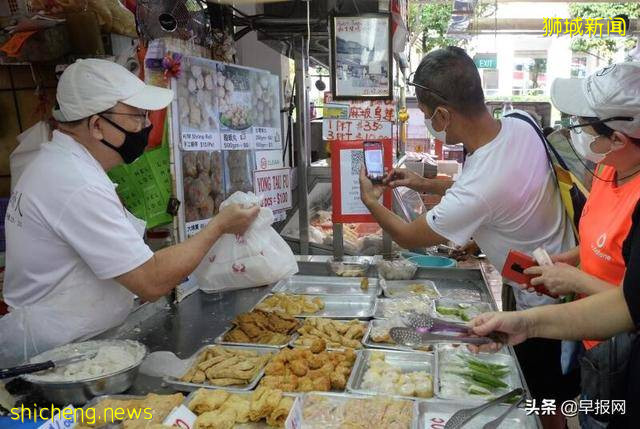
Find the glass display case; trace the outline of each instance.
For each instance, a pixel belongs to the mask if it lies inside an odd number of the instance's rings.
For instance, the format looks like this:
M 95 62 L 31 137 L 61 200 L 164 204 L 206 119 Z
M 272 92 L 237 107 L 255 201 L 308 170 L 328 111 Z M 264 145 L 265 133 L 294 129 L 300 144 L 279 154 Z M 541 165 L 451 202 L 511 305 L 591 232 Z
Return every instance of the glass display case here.
M 331 200 L 332 194 L 329 169 L 328 167 L 321 168 L 316 165 L 310 174 L 312 179 L 309 184 L 311 190 L 308 195 L 309 209 L 308 221 L 310 254 L 317 254 L 322 255 L 333 254 L 333 239 L 332 204 Z M 383 255 L 383 237 L 382 230 L 377 223 L 349 223 L 343 225 L 343 246 L 345 255 L 364 256 Z M 426 208 L 419 193 L 407 188 L 396 188 L 393 193 L 393 211 L 407 222 L 414 221 L 417 217 L 426 213 Z M 283 237 L 295 251 L 299 249 L 300 230 L 298 210 L 295 206 L 289 219 L 281 231 Z M 403 250 L 396 244 L 392 242 L 392 251 L 398 251 Z

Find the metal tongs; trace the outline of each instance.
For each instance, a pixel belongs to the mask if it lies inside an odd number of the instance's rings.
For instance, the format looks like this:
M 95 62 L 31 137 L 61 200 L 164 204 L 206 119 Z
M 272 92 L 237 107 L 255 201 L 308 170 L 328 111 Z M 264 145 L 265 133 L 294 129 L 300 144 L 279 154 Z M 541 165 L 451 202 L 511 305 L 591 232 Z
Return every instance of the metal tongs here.
M 524 393 L 523 388 L 517 388 L 509 392 L 484 404 L 474 408 L 459 410 L 451 416 L 445 425 L 443 429 L 457 429 L 461 428 L 477 415 L 488 409 L 512 398 L 513 397 L 518 396 L 522 397 Z
M 462 343 L 477 345 L 488 344 L 494 342 L 504 342 L 498 334 L 493 333 L 486 337 L 481 337 L 465 335 L 469 333 L 469 327 L 455 323 L 442 321 L 438 320 L 427 314 L 409 311 L 403 313 L 402 318 L 407 327 L 394 327 L 389 330 L 389 335 L 397 344 L 407 346 L 412 348 L 421 347 L 437 342 Z M 432 331 L 460 333 L 464 335 L 459 335 L 443 333 L 434 333 Z

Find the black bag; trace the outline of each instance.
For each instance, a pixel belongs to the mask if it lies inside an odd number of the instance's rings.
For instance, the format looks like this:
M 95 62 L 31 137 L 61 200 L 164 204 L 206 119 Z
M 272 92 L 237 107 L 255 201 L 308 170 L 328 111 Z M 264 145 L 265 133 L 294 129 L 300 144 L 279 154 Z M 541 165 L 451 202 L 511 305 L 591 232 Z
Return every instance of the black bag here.
M 627 394 L 628 386 L 628 369 L 630 361 L 632 348 L 636 337 L 636 333 L 623 333 L 599 344 L 595 347 L 586 351 L 579 359 L 581 370 L 581 386 L 582 394 L 589 400 L 624 400 Z M 598 420 L 608 421 L 607 415 L 592 416 Z

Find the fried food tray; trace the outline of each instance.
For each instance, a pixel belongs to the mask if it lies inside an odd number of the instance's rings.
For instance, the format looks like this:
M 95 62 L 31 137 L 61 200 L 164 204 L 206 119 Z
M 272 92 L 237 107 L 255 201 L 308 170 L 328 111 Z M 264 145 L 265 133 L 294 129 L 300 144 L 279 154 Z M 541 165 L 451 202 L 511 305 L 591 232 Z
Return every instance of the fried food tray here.
M 226 386 L 217 386 L 209 384 L 184 382 L 177 378 L 168 376 L 163 378 L 163 381 L 178 391 L 189 392 L 200 388 L 213 389 L 221 389 L 233 392 L 240 392 L 253 390 L 264 375 L 264 366 L 247 385 Z M 260 355 L 269 354 L 273 354 L 275 350 L 263 347 L 230 345 L 221 345 L 217 344 L 204 346 L 188 359 L 188 365 L 187 370 L 191 368 L 193 364 L 196 360 L 206 349 L 217 346 L 224 347 L 225 349 L 234 350 L 253 351 Z
M 340 295 L 304 295 L 309 299 L 319 298 L 325 303 L 325 308 L 314 313 L 305 313 L 294 316 L 299 318 L 316 317 L 323 317 L 337 319 L 369 319 L 373 317 L 376 296 L 372 295 L 350 295 L 346 296 Z M 256 305 L 253 310 L 257 309 L 260 304 L 271 295 L 265 295 Z
M 272 288 L 272 292 L 306 295 L 378 295 L 380 289 L 379 284 L 379 279 L 375 278 L 341 277 L 295 275 L 279 282 Z M 368 285 L 365 290 L 363 284 L 365 278 Z
M 233 429 L 273 429 L 273 427 L 269 425 L 263 420 L 258 422 L 238 423 L 233 426 Z M 182 404 L 188 408 L 189 404 L 197 392 L 193 391 L 185 398 L 185 400 Z M 248 396 L 252 394 L 252 391 L 243 391 L 241 392 L 228 390 L 228 392 L 231 394 L 242 396 Z M 283 393 L 283 396 L 287 396 L 290 397 L 295 398 L 300 395 L 298 395 L 291 393 Z M 227 390 L 223 388 L 218 390 Z
M 298 333 L 296 333 L 296 337 L 291 340 L 288 344 L 289 347 L 294 348 L 308 348 L 308 346 L 300 345 L 296 345 L 296 340 L 302 336 Z M 348 347 L 331 347 L 327 343 L 326 350 L 331 351 L 343 351 Z M 369 327 L 370 322 L 366 321 L 361 321 L 359 322 L 365 324 L 365 334 Z M 364 346 L 361 339 L 361 346 Z M 364 340 L 364 334 L 362 338 Z M 339 320 L 342 321 L 347 321 L 345 320 Z M 338 320 L 337 318 L 333 320 Z M 306 318 L 309 319 L 311 318 Z M 361 349 L 356 349 L 359 350 Z
M 360 350 L 347 384 L 347 391 L 351 393 L 371 395 L 385 394 L 385 393 L 363 387 L 364 379 L 365 375 L 368 371 L 370 362 L 374 353 L 380 353 L 384 355 L 386 363 L 397 368 L 403 373 L 419 371 L 425 371 L 431 375 L 433 384 L 435 384 L 435 357 L 433 353 L 397 351 L 375 350 Z M 430 398 L 421 398 L 413 396 L 404 396 L 398 393 L 391 393 L 392 395 L 412 400 L 422 400 Z
M 351 399 L 373 400 L 372 396 L 348 393 L 327 393 L 313 392 L 302 395 L 299 401 L 299 418 L 301 422 L 301 428 L 310 429 L 332 429 L 340 427 L 334 424 L 328 424 L 321 422 L 317 422 L 306 420 L 304 418 L 304 411 L 305 405 L 312 397 L 324 397 L 330 400 L 340 403 L 340 402 L 344 403 Z M 412 419 L 409 428 L 412 429 L 418 429 L 418 420 L 419 416 L 418 411 L 418 405 L 417 401 L 410 401 L 412 404 Z M 404 398 L 385 396 L 390 399 L 405 400 Z M 377 395 L 381 397 L 385 395 Z
M 235 324 L 229 327 L 213 341 L 218 345 L 231 346 L 260 347 L 261 348 L 271 349 L 275 351 L 279 349 L 283 349 L 289 345 L 298 338 L 299 334 L 295 332 L 289 335 L 290 339 L 282 344 L 275 344 L 249 343 L 238 343 L 226 341 L 224 339 L 225 335 L 235 328 Z

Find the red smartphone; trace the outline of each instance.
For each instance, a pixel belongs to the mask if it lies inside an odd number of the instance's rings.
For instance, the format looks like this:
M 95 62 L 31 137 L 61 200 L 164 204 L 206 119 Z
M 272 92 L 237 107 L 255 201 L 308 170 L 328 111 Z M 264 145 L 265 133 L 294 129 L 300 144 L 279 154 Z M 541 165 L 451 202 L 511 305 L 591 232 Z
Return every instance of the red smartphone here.
M 364 161 L 367 176 L 373 183 L 381 183 L 384 176 L 383 146 L 381 141 L 366 141 L 363 143 Z
M 515 250 L 510 250 L 502 270 L 502 276 L 509 280 L 517 283 L 526 285 L 529 288 L 533 288 L 539 293 L 555 298 L 559 297 L 549 291 L 544 285 L 532 285 L 531 282 L 532 276 L 524 274 L 524 270 L 534 266 L 538 266 L 538 264 L 531 256 Z

